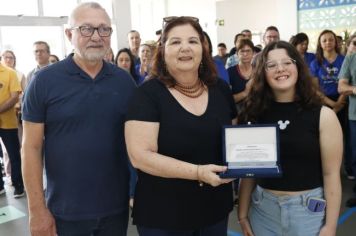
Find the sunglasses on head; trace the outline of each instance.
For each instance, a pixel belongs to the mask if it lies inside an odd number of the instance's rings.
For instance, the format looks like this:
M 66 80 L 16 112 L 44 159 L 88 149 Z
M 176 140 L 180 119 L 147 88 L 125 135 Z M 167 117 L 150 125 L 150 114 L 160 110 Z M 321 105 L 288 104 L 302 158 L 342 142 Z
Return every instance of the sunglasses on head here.
M 197 17 L 187 16 L 167 16 L 169 17 L 164 17 L 163 19 L 162 28 L 162 32 L 164 29 L 168 24 L 173 22 L 179 19 L 183 19 L 192 21 L 198 23 L 199 23 L 199 19 Z

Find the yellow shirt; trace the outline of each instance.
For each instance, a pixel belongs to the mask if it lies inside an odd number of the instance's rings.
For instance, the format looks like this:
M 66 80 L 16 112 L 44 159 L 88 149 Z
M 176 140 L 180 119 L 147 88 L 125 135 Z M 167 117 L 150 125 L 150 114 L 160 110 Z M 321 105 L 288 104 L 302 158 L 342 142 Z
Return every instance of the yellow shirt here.
M 21 86 L 18 80 L 17 76 L 16 71 L 2 65 L 0 65 L 0 104 L 4 103 L 4 102 L 10 98 L 12 92 L 21 92 Z M 14 129 L 18 127 L 18 123 L 16 114 L 15 107 L 13 107 L 8 110 L 4 112 L 0 113 L 0 128 L 5 129 Z

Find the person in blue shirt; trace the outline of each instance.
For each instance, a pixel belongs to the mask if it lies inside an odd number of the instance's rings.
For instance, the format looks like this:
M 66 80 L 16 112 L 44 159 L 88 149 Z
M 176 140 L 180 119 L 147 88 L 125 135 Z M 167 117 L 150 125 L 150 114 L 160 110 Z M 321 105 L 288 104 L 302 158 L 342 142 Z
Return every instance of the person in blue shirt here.
M 137 85 L 141 85 L 146 79 L 149 74 L 149 72 L 151 68 L 152 50 L 149 44 L 141 44 L 139 48 L 139 55 L 140 61 L 139 63 L 135 65 L 135 70 L 138 77 Z
M 316 57 L 310 64 L 310 70 L 312 75 L 317 78 L 318 83 L 322 93 L 321 94 L 324 104 L 330 107 L 336 113 L 343 130 L 344 142 L 344 157 L 346 165 L 351 158 L 350 155 L 349 140 L 348 129 L 347 114 L 348 112 L 346 96 L 343 94 L 339 94 L 338 89 L 338 77 L 345 57 L 340 54 L 340 49 L 337 44 L 337 38 L 334 32 L 330 30 L 325 30 L 320 33 L 318 39 Z
M 58 235 L 109 235 L 126 236 L 128 223 L 129 183 L 128 161 L 124 138 L 124 121 L 128 102 L 136 86 L 128 73 L 103 59 L 110 46 L 110 38 L 112 31 L 110 18 L 104 9 L 97 3 L 89 2 L 76 6 L 69 18 L 69 27 L 65 31 L 67 37 L 74 47 L 74 52 L 65 59 L 41 70 L 34 76 L 25 93 L 23 103 L 23 123 L 24 131 L 22 153 L 24 182 L 27 193 L 31 235 L 53 236 Z M 47 185 L 44 197 L 42 178 L 43 167 L 46 171 Z
M 308 35 L 302 32 L 295 35 L 290 39 L 290 43 L 294 46 L 295 46 L 297 50 L 302 56 L 307 65 L 309 66 L 311 62 L 315 59 L 315 55 L 316 54 L 307 52 L 309 43 L 309 40 Z
M 213 60 L 215 64 L 218 74 L 218 77 L 223 80 L 228 84 L 230 85 L 230 81 L 229 76 L 226 69 L 225 68 L 223 63 L 222 60 L 215 58 L 213 58 Z M 204 46 L 208 49 L 210 57 L 211 55 L 212 57 L 212 44 L 209 35 L 205 32 L 203 32 L 204 34 L 205 39 Z
M 337 78 L 343 62 L 344 56 L 340 54 L 335 33 L 330 30 L 325 30 L 320 33 L 318 40 L 316 54 L 316 59 L 313 60 L 310 65 L 311 74 L 318 79 L 320 88 L 324 95 L 323 99 L 324 103 L 333 109 L 337 113 L 343 109 L 345 105 L 345 96 L 339 94 L 337 90 L 338 82 Z

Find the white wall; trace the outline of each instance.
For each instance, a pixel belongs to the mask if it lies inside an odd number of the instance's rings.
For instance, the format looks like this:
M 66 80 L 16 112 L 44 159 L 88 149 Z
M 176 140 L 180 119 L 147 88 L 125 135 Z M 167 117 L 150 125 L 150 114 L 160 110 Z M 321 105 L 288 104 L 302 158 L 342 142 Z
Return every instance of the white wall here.
M 131 5 L 129 0 L 114 0 L 113 3 L 113 13 L 115 17 L 114 19 L 114 23 L 116 26 L 116 30 L 117 38 L 113 37 L 111 38 L 112 42 L 112 46 L 113 45 L 117 44 L 117 48 L 119 49 L 124 47 L 128 47 L 127 37 L 127 33 L 131 30 L 132 25 L 131 18 Z M 116 53 L 114 50 L 114 54 Z
M 217 38 L 218 42 L 225 42 L 229 48 L 234 47 L 233 42 L 234 36 L 242 30 L 246 28 L 257 34 L 263 34 L 265 28 L 271 25 L 276 25 L 280 32 L 281 39 L 288 41 L 291 35 L 295 34 L 297 31 L 297 0 L 240 0 L 224 0 L 216 2 L 216 13 L 217 19 L 224 19 L 226 25 L 217 27 Z
M 266 27 L 273 25 L 278 27 L 281 35 L 281 39 L 288 41 L 291 35 L 297 33 L 297 0 L 203 0 L 124 0 L 131 2 L 131 11 L 132 29 L 137 29 L 141 34 L 142 41 L 155 39 L 155 31 L 162 27 L 162 18 L 166 16 L 193 16 L 198 17 L 203 28 L 209 35 L 213 44 L 214 54 L 216 53 L 216 45 L 220 42 L 225 42 L 229 48 L 233 47 L 233 42 L 234 36 L 242 30 L 248 28 L 256 34 L 262 35 Z M 225 25 L 220 26 L 216 23 L 218 19 L 224 19 Z
M 216 13 L 215 0 L 145 0 L 131 0 L 131 9 L 132 29 L 138 30 L 140 33 L 143 41 L 156 39 L 155 31 L 162 28 L 162 19 L 166 16 L 194 16 L 199 18 L 201 25 L 206 32 L 211 36 L 212 40 L 216 41 L 216 29 L 215 25 Z
M 131 2 L 131 11 L 132 29 L 137 30 L 140 34 L 142 41 L 142 43 L 149 40 L 156 40 L 155 32 L 162 27 L 162 19 L 165 15 L 166 10 L 165 9 L 166 4 L 166 0 L 126 0 Z
M 216 30 L 217 28 L 215 23 L 216 19 L 216 0 L 167 0 L 166 15 L 169 16 L 193 16 L 199 18 L 199 22 L 203 30 L 207 32 L 213 44 L 213 49 L 216 44 L 217 38 Z

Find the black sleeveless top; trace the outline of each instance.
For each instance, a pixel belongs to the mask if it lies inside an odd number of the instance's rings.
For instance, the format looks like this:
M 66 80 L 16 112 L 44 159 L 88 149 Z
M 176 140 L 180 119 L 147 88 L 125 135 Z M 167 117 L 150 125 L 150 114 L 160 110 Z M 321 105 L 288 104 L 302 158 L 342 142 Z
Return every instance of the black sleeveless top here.
M 280 123 L 280 157 L 282 172 L 282 178 L 266 178 L 258 179 L 257 182 L 261 187 L 273 190 L 286 191 L 300 191 L 307 190 L 323 186 L 320 148 L 319 139 L 319 125 L 321 106 L 307 110 L 300 107 L 295 103 L 280 103 L 274 102 L 269 110 L 263 113 L 258 119 L 258 123 Z

